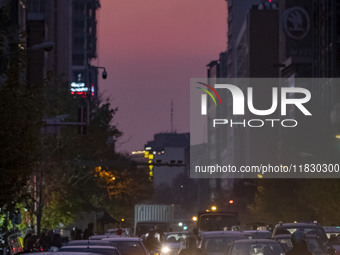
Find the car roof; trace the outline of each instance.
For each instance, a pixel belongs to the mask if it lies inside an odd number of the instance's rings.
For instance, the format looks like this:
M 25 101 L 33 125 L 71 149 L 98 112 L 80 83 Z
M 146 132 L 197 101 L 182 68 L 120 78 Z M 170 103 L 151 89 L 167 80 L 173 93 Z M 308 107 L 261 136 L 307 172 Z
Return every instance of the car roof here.
M 114 237 L 119 238 L 125 237 L 123 238 L 127 237 L 123 235 L 119 235 L 107 233 L 106 234 L 100 235 L 94 235 L 89 237 L 90 240 L 100 240 L 104 238 L 110 238 Z
M 201 235 L 204 239 L 204 237 L 215 236 L 244 236 L 243 232 L 239 231 L 208 231 L 206 232 L 201 232 Z
M 238 240 L 234 240 L 233 242 L 234 244 L 239 243 L 276 243 L 280 244 L 275 240 L 271 239 L 240 239 Z
M 242 232 L 247 233 L 270 233 L 270 231 L 268 230 L 245 230 Z
M 66 246 L 84 245 L 92 245 L 90 246 L 97 245 L 106 245 L 110 246 L 110 242 L 109 241 L 100 239 L 101 240 L 93 240 L 89 239 L 87 240 L 72 240 L 67 243 Z
M 280 238 L 284 239 L 289 238 L 289 239 L 291 238 L 291 234 L 277 234 L 279 235 L 275 235 L 274 239 L 280 239 Z M 314 234 L 306 234 L 306 238 L 309 239 L 318 239 L 318 236 Z
M 326 232 L 329 231 L 340 232 L 340 227 L 338 226 L 323 226 L 323 227 Z
M 106 237 L 108 238 L 104 238 L 101 240 L 108 241 L 141 241 L 141 239 L 137 237 Z
M 83 252 L 87 251 L 87 250 L 91 253 L 99 254 L 103 254 L 110 255 L 115 254 L 120 255 L 120 254 L 119 250 L 115 247 L 111 246 L 104 246 L 92 245 L 88 246 L 84 245 L 77 245 L 73 246 L 63 246 L 59 249 L 60 255 L 64 255 L 65 252 L 69 252 L 71 253 L 72 250 Z M 72 255 L 74 255 L 73 254 L 69 254 Z
M 60 252 L 56 251 L 56 252 L 49 251 L 47 252 L 28 252 L 23 254 L 38 255 L 98 255 L 97 253 L 85 252 Z
M 322 228 L 322 226 L 318 224 L 314 223 L 301 222 L 297 222 L 295 223 L 280 223 L 275 226 L 278 227 L 300 227 L 298 226 L 303 227 L 313 227 Z
M 188 231 L 175 231 L 171 232 L 164 232 L 165 235 L 178 234 L 188 234 Z
M 68 246 L 62 246 L 60 249 L 60 250 L 65 249 L 74 249 L 79 248 L 84 249 L 82 248 L 95 249 L 117 249 L 117 248 L 113 246 L 109 246 L 93 245 L 89 245 L 91 246 L 85 245 L 68 245 L 70 246 L 66 245 Z

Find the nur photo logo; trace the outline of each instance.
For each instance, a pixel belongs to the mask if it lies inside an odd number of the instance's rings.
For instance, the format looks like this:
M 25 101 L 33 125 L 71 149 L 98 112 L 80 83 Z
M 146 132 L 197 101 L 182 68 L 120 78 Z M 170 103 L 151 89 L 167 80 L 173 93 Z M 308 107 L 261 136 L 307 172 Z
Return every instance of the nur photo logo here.
M 225 109 L 234 116 L 246 116 L 246 109 L 251 115 L 268 117 L 277 112 L 276 116 L 287 117 L 288 107 L 293 107 L 299 110 L 303 115 L 308 116 L 312 115 L 305 105 L 311 100 L 311 93 L 308 89 L 300 87 L 271 87 L 271 93 L 264 95 L 260 95 L 258 99 L 254 96 L 256 88 L 250 87 L 246 87 L 246 95 L 238 86 L 230 84 L 215 84 L 212 86 L 202 82 L 196 82 L 199 84 L 204 86 L 206 88 L 196 87 L 206 93 L 201 94 L 201 115 L 207 115 L 208 111 L 208 95 L 214 103 L 215 107 L 218 105 L 217 100 L 219 101 L 219 107 L 228 107 L 223 105 L 221 95 L 228 92 L 231 96 L 227 96 L 227 100 L 232 100 L 232 106 Z M 274 118 L 241 120 L 237 119 L 237 120 L 223 118 L 214 118 L 212 123 L 213 127 L 220 125 L 228 125 L 231 127 L 238 125 L 252 127 L 262 127 L 267 123 L 273 128 L 278 121 L 284 127 L 295 127 L 298 123 L 296 119 L 283 119 Z M 271 100 L 271 105 L 265 109 L 258 109 L 254 104 L 255 100 L 259 101 L 264 99 L 267 100 Z M 271 98 L 262 98 L 268 96 Z M 222 117 L 226 116 L 218 116 Z

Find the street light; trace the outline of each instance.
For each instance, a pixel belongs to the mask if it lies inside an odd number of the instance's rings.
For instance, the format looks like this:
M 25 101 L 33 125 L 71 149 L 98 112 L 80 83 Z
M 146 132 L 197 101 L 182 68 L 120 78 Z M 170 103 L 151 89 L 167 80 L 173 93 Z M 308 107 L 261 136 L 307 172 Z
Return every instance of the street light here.
M 45 42 L 37 44 L 34 45 L 28 48 L 20 47 L 20 48 L 23 52 L 27 52 L 34 51 L 43 50 L 47 52 L 51 51 L 55 46 L 55 43 L 51 41 L 49 42 Z M 15 55 L 20 53 L 20 50 L 17 50 L 17 51 L 3 55 L 0 58 L 0 59 L 5 58 L 10 56 Z
M 105 67 L 95 66 L 91 66 L 96 68 L 99 69 L 103 69 L 102 76 L 103 79 L 106 79 L 107 77 L 107 73 Z
M 31 50 L 34 51 L 42 49 L 43 50 L 48 52 L 52 50 L 55 46 L 54 42 L 42 42 L 44 43 L 36 44 L 34 45 L 29 48 L 27 48 L 27 50 Z

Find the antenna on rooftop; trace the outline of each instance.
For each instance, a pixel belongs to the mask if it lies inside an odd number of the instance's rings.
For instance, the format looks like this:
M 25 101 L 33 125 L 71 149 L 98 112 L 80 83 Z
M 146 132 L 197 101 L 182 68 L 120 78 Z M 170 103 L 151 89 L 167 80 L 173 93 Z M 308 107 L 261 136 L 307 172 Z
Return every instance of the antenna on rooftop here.
M 171 98 L 171 107 L 170 116 L 171 128 L 170 132 L 173 133 L 173 101 Z

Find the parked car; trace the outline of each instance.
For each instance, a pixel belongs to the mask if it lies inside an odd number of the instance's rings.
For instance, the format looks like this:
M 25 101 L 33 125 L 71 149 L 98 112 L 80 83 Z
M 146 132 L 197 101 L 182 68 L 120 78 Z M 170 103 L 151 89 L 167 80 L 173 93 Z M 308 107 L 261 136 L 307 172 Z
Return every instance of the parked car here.
M 164 236 L 162 244 L 161 254 L 165 255 L 169 255 L 178 254 L 179 250 L 183 248 L 185 248 L 185 241 L 188 236 L 188 232 L 166 232 L 168 233 L 164 233 Z
M 65 252 L 70 253 L 75 252 L 90 253 L 94 253 L 104 255 L 121 255 L 121 254 L 116 247 L 110 246 L 101 246 L 93 245 L 89 246 L 85 245 L 79 245 L 75 246 L 63 246 L 59 249 L 60 255 L 63 255 L 64 253 Z
M 246 238 L 243 232 L 237 231 L 209 231 L 207 232 L 202 232 L 201 235 L 201 241 L 199 246 L 203 251 L 209 255 L 223 255 L 226 251 L 227 247 L 229 243 L 230 242 L 234 240 L 244 239 Z
M 227 248 L 227 250 L 226 255 L 241 255 L 239 254 L 246 255 L 255 255 L 259 254 L 264 255 L 279 255 L 284 254 L 284 251 L 280 244 L 275 240 L 271 239 L 247 239 L 243 240 L 237 240 L 230 242 Z

